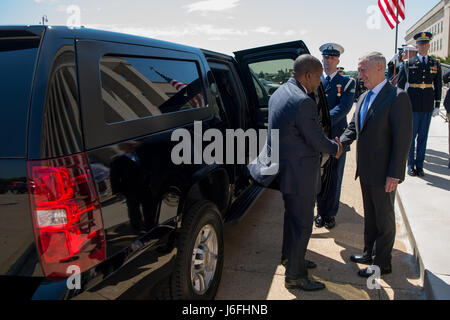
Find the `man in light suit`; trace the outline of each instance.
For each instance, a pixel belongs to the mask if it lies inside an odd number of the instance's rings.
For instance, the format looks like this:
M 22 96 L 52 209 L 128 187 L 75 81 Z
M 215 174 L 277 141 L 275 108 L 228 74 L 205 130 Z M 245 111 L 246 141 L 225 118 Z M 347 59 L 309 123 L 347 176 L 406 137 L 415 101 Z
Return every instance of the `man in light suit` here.
M 391 85 L 385 78 L 386 59 L 379 53 L 372 53 L 360 59 L 358 66 L 359 77 L 363 80 L 369 91 L 360 97 L 352 120 L 349 126 L 341 136 L 341 141 L 344 147 L 357 140 L 357 169 L 355 179 L 359 176 L 363 196 L 364 216 L 364 252 L 360 255 L 351 255 L 351 261 L 359 263 L 372 264 L 380 267 L 381 275 L 391 273 L 391 254 L 395 238 L 396 229 L 394 209 L 395 191 L 398 184 L 404 180 L 406 165 L 412 133 L 413 118 L 411 103 L 407 93 Z M 375 271 L 375 267 L 361 269 L 358 274 L 363 277 L 370 277 Z
M 324 134 L 318 122 L 318 112 L 316 103 L 307 95 L 317 89 L 320 84 L 320 77 L 323 71 L 320 61 L 307 53 L 298 57 L 294 63 L 293 77 L 275 91 L 269 101 L 269 129 L 279 129 L 280 186 L 285 206 L 283 241 L 283 252 L 287 257 L 285 288 L 298 288 L 308 291 L 322 289 L 326 287 L 321 283 L 308 279 L 307 266 L 305 259 L 306 250 L 312 231 L 314 208 L 317 194 L 320 190 L 320 153 L 325 153 L 339 157 L 342 153 L 343 149 L 339 142 L 328 139 Z

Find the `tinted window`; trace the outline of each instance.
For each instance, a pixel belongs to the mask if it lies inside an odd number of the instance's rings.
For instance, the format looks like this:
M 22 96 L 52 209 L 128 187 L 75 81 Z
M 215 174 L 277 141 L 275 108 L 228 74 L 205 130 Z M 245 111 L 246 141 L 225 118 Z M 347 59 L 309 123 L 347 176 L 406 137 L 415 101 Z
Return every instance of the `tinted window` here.
M 75 56 L 73 46 L 68 45 L 59 49 L 53 63 L 49 78 L 45 103 L 45 111 L 42 134 L 43 138 L 42 153 L 43 157 L 55 157 L 79 152 L 82 150 L 81 139 L 81 130 L 77 80 L 75 62 Z
M 106 123 L 112 123 L 137 119 L 206 106 L 205 98 L 196 63 L 188 61 L 169 60 L 129 57 L 106 56 L 102 58 L 100 67 L 102 86 L 102 98 Z
M 26 154 L 27 121 L 34 67 L 36 61 L 38 41 L 34 41 L 2 40 L 0 37 L 0 157 L 24 157 Z
M 256 92 L 259 104 L 262 107 L 266 107 L 268 103 L 268 98 L 284 83 L 290 78 L 293 70 L 293 60 L 289 59 L 280 59 L 276 60 L 270 60 L 249 64 L 250 71 L 251 71 Z

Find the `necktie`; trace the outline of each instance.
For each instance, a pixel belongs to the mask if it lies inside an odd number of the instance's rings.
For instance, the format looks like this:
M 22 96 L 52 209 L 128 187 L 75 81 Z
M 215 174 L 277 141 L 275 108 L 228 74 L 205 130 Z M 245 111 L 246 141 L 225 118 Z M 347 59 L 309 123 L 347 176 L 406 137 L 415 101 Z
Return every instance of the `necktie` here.
M 425 67 L 427 60 L 426 62 L 426 57 L 422 57 L 422 63 Z
M 328 75 L 326 78 L 326 87 L 328 87 L 330 83 L 331 77 Z
M 370 99 L 373 94 L 373 92 L 371 89 L 366 96 L 364 102 L 362 109 L 360 111 L 360 129 L 362 128 L 364 121 L 369 105 Z

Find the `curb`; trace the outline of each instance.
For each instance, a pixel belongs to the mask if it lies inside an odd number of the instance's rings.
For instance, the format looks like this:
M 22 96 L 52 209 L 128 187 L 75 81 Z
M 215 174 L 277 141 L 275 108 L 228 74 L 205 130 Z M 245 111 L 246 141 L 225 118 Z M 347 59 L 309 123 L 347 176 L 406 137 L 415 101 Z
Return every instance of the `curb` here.
M 450 300 L 450 287 L 446 284 L 437 276 L 427 269 L 425 267 L 424 263 L 417 246 L 417 243 L 414 236 L 404 207 L 398 189 L 396 191 L 396 201 L 404 222 L 412 248 L 413 248 L 414 256 L 419 267 L 420 280 L 421 280 L 423 284 L 423 288 L 426 300 Z

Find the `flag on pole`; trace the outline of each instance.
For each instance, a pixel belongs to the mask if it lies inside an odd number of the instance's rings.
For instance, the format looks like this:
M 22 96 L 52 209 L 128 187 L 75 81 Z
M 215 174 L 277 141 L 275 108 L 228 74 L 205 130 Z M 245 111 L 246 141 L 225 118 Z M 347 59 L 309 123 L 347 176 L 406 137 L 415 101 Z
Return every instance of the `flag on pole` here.
M 380 9 L 391 29 L 394 29 L 396 25 L 405 19 L 405 0 L 378 0 L 378 5 Z M 398 9 L 398 15 L 397 12 L 397 7 Z
M 184 83 L 173 79 L 159 72 L 152 67 L 149 68 L 152 70 L 165 80 L 170 84 L 178 91 L 180 91 L 186 87 L 188 85 Z M 188 101 L 191 103 L 192 107 L 204 107 L 203 97 L 204 96 L 200 93 L 195 96 Z

